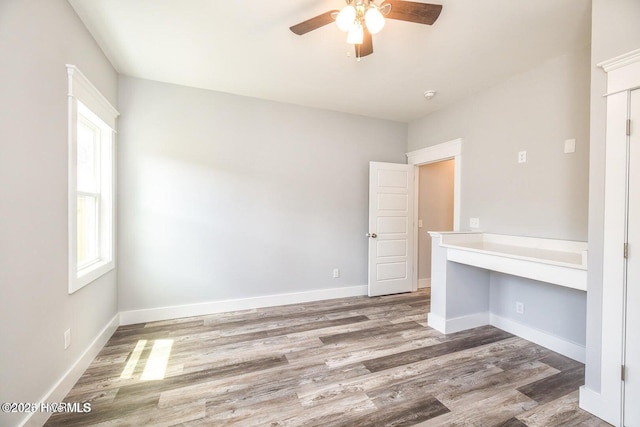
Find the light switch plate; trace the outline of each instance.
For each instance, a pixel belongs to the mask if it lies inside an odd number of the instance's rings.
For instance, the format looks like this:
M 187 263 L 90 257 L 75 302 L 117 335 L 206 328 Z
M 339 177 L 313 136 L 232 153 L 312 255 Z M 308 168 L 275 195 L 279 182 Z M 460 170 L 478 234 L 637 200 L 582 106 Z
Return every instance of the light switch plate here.
M 574 153 L 575 151 L 575 146 L 576 140 L 574 139 L 568 139 L 564 141 L 564 153 Z

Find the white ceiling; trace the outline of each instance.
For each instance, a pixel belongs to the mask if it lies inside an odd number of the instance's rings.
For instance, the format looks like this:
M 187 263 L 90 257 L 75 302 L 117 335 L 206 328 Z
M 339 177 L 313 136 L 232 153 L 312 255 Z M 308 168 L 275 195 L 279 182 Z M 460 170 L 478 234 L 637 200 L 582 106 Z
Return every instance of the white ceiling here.
M 491 86 L 538 63 L 589 44 L 591 0 L 433 0 L 444 7 L 434 26 L 389 20 L 382 31 L 373 37 L 374 53 L 357 62 L 344 34 L 333 23 L 302 36 L 295 35 L 288 28 L 292 25 L 332 9 L 341 9 L 345 0 L 68 0 L 118 71 L 125 75 L 271 100 L 405 122 L 411 121 Z M 423 92 L 433 88 L 439 93 L 431 100 L 425 100 Z

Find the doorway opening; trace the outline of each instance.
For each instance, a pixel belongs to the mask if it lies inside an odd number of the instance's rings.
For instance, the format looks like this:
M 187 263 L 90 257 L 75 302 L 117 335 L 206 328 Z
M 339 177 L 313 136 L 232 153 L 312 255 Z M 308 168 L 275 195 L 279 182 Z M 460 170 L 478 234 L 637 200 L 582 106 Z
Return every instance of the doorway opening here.
M 418 166 L 418 197 L 417 201 L 418 207 L 418 256 L 417 260 L 418 278 L 418 288 L 431 287 L 431 237 L 427 232 L 432 231 L 453 231 L 454 223 L 454 171 L 455 163 L 454 159 L 450 159 Z
M 431 268 L 431 240 L 428 231 L 460 231 L 460 216 L 462 153 L 462 139 L 454 140 L 407 153 L 408 163 L 414 165 L 416 169 L 415 188 L 414 221 L 414 290 L 430 286 Z

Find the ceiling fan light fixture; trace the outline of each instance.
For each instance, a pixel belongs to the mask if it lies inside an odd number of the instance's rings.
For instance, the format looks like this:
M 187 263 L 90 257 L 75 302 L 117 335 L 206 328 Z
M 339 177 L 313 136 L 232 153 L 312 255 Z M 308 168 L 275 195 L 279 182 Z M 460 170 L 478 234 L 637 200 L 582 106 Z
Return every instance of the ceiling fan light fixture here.
M 303 35 L 335 21 L 341 31 L 347 32 L 347 43 L 353 44 L 358 60 L 373 53 L 373 39 L 372 35 L 380 32 L 386 24 L 386 18 L 428 25 L 432 25 L 437 19 L 442 9 L 442 5 L 425 3 L 407 0 L 346 0 L 346 5 L 340 10 L 331 10 L 289 27 L 294 34 Z
M 354 25 L 355 20 L 356 16 L 356 12 L 355 8 L 351 5 L 347 5 L 339 12 L 336 18 L 335 22 L 339 29 L 346 32 L 351 30 Z
M 347 43 L 352 44 L 358 44 L 358 45 L 363 43 L 364 35 L 364 30 L 362 24 L 359 22 L 355 22 L 349 30 L 347 37 Z
M 371 34 L 376 34 L 381 31 L 385 24 L 385 20 L 383 16 L 376 6 L 372 6 L 365 12 L 365 20 L 366 26 L 368 30 Z

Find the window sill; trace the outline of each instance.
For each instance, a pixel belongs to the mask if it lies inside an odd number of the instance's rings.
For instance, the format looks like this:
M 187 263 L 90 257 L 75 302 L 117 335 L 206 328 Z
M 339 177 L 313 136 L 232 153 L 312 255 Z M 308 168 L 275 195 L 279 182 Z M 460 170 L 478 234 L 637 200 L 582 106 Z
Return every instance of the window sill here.
M 71 274 L 69 285 L 69 294 L 73 293 L 111 271 L 115 269 L 115 264 L 113 260 L 107 261 L 100 261 L 78 271 L 76 275 Z

